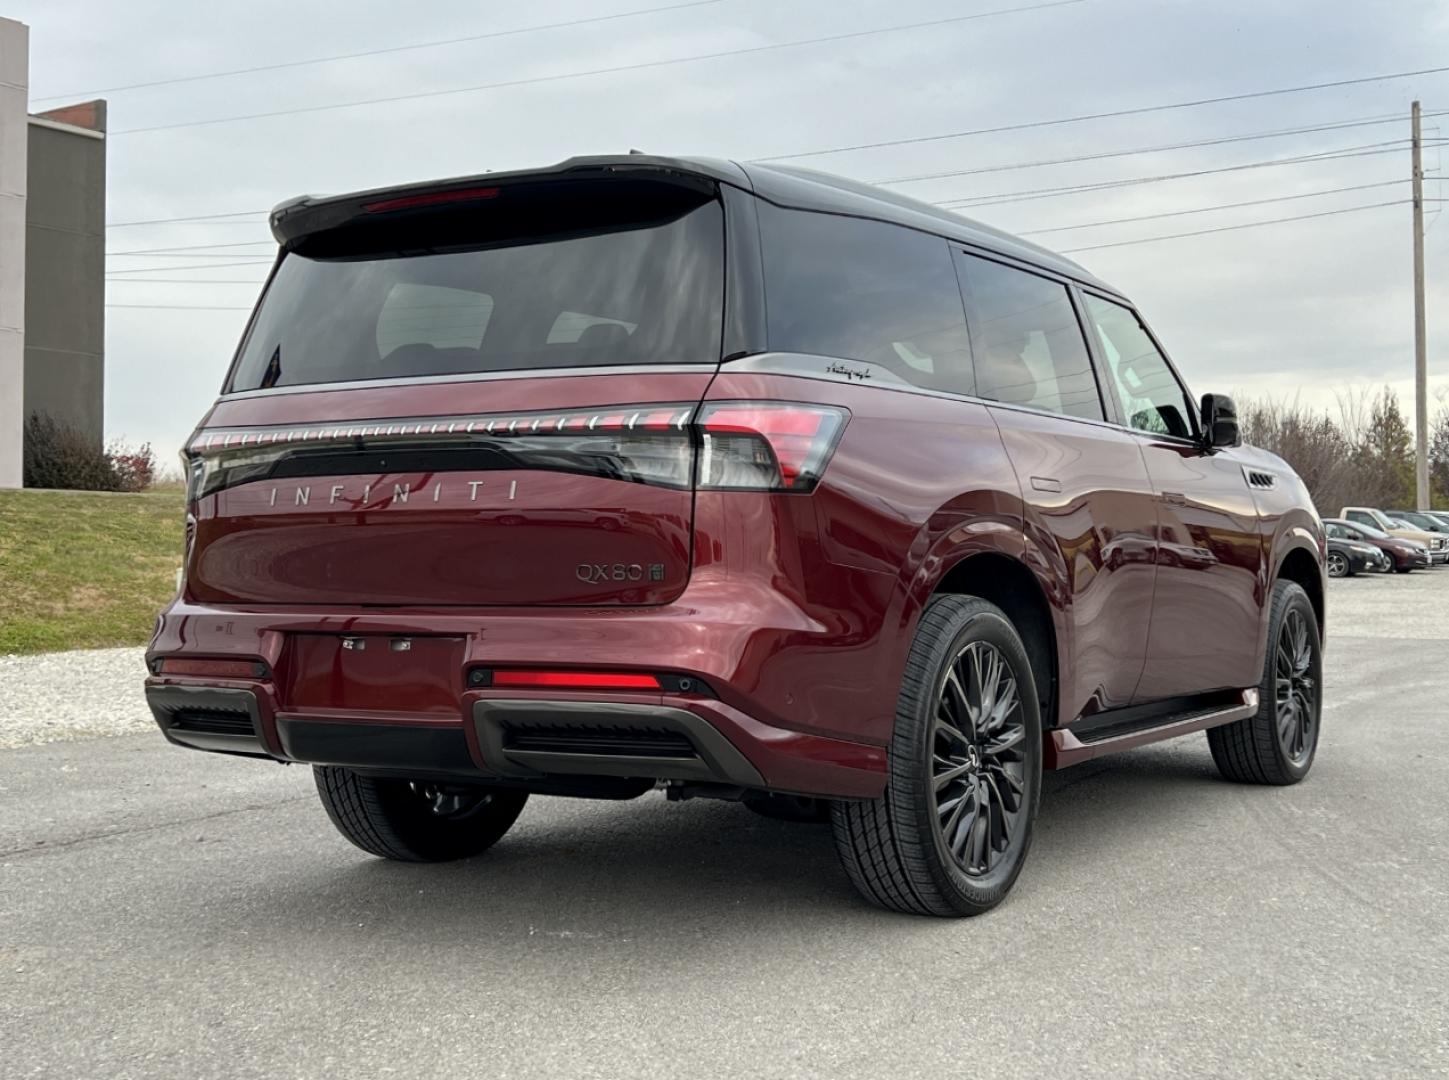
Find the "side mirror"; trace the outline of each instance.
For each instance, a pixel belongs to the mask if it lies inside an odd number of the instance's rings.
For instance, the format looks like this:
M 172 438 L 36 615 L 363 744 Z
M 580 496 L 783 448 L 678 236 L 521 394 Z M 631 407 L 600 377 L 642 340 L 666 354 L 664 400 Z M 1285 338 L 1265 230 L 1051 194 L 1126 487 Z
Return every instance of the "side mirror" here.
M 1241 444 L 1236 408 L 1231 398 L 1225 395 L 1208 393 L 1203 395 L 1201 402 L 1201 419 L 1204 441 L 1209 448 L 1235 447 Z

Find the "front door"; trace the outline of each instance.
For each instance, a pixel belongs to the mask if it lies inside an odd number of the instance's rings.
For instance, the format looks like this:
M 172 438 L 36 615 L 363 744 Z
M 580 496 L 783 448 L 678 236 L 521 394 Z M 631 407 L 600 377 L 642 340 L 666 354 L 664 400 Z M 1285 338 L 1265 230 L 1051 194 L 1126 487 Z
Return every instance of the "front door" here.
M 1191 400 L 1167 360 L 1135 313 L 1121 304 L 1090 293 L 1083 293 L 1084 308 L 1095 332 L 1104 371 L 1120 421 L 1132 429 L 1141 448 L 1157 505 L 1157 569 L 1146 660 L 1135 700 L 1142 702 L 1256 684 L 1266 576 L 1258 510 L 1241 463 L 1231 450 L 1207 450 L 1199 438 Z
M 1066 639 L 1058 642 L 1061 654 L 1058 722 L 1130 704 L 1144 667 L 1153 583 L 1156 518 L 1152 488 L 1135 435 L 1109 423 L 1082 330 L 1067 287 L 1061 281 L 960 251 L 958 267 L 966 298 L 979 395 L 997 403 L 990 407 L 1021 490 L 1023 525 L 1039 576 L 1056 584 L 1052 602 L 1065 613 Z

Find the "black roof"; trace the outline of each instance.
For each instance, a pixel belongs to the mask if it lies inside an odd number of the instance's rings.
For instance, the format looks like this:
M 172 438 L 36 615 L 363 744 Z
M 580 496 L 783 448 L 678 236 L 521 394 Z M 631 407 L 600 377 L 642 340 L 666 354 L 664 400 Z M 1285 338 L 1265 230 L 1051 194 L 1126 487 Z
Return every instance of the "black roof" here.
M 628 154 L 573 157 L 553 166 L 416 183 L 337 196 L 303 196 L 278 205 L 271 214 L 272 231 L 281 244 L 352 218 L 360 204 L 384 198 L 533 179 L 584 176 L 590 173 L 652 173 L 675 177 L 681 181 L 704 179 L 738 186 L 781 206 L 881 220 L 935 234 L 1030 263 L 1096 287 L 1117 292 L 1070 259 L 1004 231 L 880 187 L 815 170 L 770 163 L 740 163 L 718 159 Z

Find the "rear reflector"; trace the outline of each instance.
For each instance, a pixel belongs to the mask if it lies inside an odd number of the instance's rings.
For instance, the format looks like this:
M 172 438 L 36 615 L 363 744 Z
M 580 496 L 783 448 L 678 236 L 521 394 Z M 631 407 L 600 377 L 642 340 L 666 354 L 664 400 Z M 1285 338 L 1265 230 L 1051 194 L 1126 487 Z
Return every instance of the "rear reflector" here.
M 492 674 L 492 686 L 497 687 L 526 688 L 591 688 L 657 690 L 662 688 L 660 681 L 655 675 L 643 673 L 588 672 L 574 671 L 522 670 L 495 670 Z
M 167 657 L 155 662 L 153 668 L 154 674 L 244 679 L 264 678 L 266 674 L 266 666 L 260 662 L 245 660 L 206 659 Z

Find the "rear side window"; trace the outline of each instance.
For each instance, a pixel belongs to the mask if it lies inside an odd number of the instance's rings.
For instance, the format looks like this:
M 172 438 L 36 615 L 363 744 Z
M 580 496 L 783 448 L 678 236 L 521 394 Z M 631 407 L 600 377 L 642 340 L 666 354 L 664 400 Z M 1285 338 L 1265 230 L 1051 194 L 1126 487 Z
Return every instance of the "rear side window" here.
M 723 216 L 719 202 L 699 199 L 643 221 L 614 219 L 595 227 L 577 217 L 589 204 L 582 194 L 574 194 L 565 232 L 505 236 L 450 250 L 402 225 L 389 227 L 388 237 L 406 251 L 347 250 L 335 256 L 286 255 L 267 291 L 236 364 L 230 391 L 328 382 L 610 365 L 717 363 L 720 356 L 724 279 Z M 546 230 L 551 223 L 547 208 L 528 208 Z M 507 211 L 502 199 L 482 212 Z
M 828 214 L 783 209 L 761 201 L 759 208 L 766 291 L 768 345 L 771 349 L 856 360 L 880 365 L 917 386 L 965 394 L 974 393 L 969 343 L 960 293 L 947 242 L 939 238 L 885 223 Z
M 970 311 L 976 356 L 976 378 L 980 397 L 1098 421 L 1105 418 L 1086 343 L 1066 286 L 1058 282 L 984 258 L 962 253 L 959 258 Z

